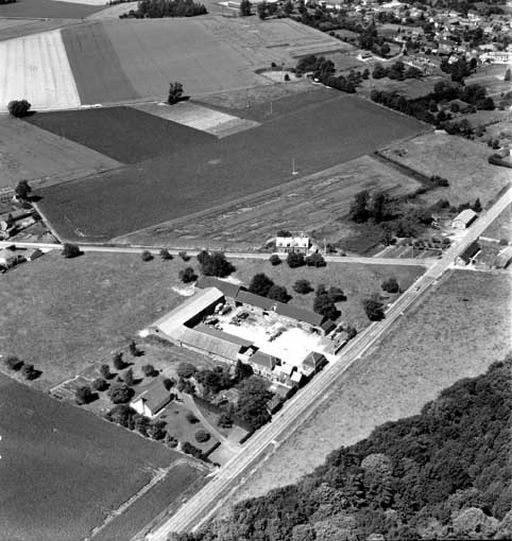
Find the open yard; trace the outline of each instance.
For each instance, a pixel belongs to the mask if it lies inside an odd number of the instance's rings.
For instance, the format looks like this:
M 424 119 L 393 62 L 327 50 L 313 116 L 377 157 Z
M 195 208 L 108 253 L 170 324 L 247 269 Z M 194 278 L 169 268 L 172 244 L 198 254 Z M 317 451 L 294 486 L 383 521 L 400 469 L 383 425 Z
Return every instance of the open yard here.
M 32 124 L 76 142 L 125 163 L 137 163 L 162 154 L 170 155 L 189 151 L 199 145 L 216 140 L 213 136 L 192 128 L 157 117 L 130 107 L 113 107 L 102 109 L 90 109 L 82 111 L 64 111 L 33 115 L 27 120 Z
M 130 337 L 181 302 L 183 298 L 172 287 L 181 287 L 178 277 L 179 270 L 187 266 L 181 259 L 165 262 L 158 259 L 143 263 L 139 255 L 86 254 L 74 259 L 63 259 L 57 250 L 31 263 L 24 264 L 2 276 L 0 326 L 0 352 L 4 355 L 14 354 L 35 364 L 44 373 L 33 385 L 46 390 L 79 373 L 87 366 L 111 361 L 113 351 L 127 344 Z
M 0 464 L 0 518 L 2 525 L 0 536 L 2 540 L 36 539 L 40 541 L 68 541 L 72 539 L 82 539 L 105 520 L 108 514 L 117 509 L 152 479 L 158 470 L 168 467 L 181 456 L 162 445 L 138 436 L 79 409 L 58 401 L 0 374 L 0 406 L 2 413 L 2 458 Z M 160 498 L 149 508 L 137 504 L 118 519 L 131 525 L 132 535 L 142 528 L 147 521 L 189 488 L 193 481 L 201 476 L 201 472 L 185 463 L 171 470 L 161 485 L 157 483 L 146 495 L 147 499 L 155 490 Z M 165 485 L 165 493 L 159 489 Z
M 261 495 L 271 489 L 291 483 L 321 464 L 329 452 L 344 445 L 350 445 L 368 436 L 377 425 L 419 413 L 425 403 L 435 398 L 440 391 L 462 378 L 475 376 L 484 372 L 491 363 L 502 359 L 510 349 L 512 308 L 509 275 L 466 271 L 450 271 L 412 310 L 403 317 L 390 334 L 373 350 L 350 368 L 320 406 L 299 430 L 277 448 L 234 498 L 238 500 Z
M 336 304 L 342 313 L 340 320 L 361 329 L 369 324 L 368 320 L 361 305 L 361 301 L 375 292 L 381 292 L 381 283 L 389 277 L 395 277 L 403 290 L 407 289 L 424 271 L 423 267 L 377 265 L 368 265 L 349 263 L 328 263 L 325 268 L 302 267 L 290 269 L 285 262 L 277 266 L 272 266 L 268 261 L 260 260 L 241 260 L 237 259 L 232 261 L 237 270 L 232 277 L 248 286 L 254 274 L 262 272 L 271 278 L 275 283 L 286 287 L 289 294 L 294 297 L 289 304 L 311 310 L 313 310 L 314 292 L 305 295 L 301 295 L 292 290 L 292 285 L 299 279 L 308 279 L 315 289 L 320 284 L 324 284 L 328 287 L 337 286 L 341 288 L 347 297 L 346 301 Z
M 453 206 L 480 198 L 482 205 L 487 206 L 501 189 L 508 185 L 510 181 L 510 171 L 505 168 L 492 165 L 487 162 L 487 158 L 493 152 L 486 145 L 470 141 L 461 137 L 442 134 L 430 133 L 405 141 L 393 144 L 380 151 L 380 154 L 389 159 L 426 176 L 438 175 L 450 181 L 449 187 L 441 188 L 428 192 L 422 198 L 426 203 L 431 204 L 441 198 L 448 199 Z
M 8 116 L 0 116 L 0 160 L 2 164 L 2 173 L 0 177 L 0 187 L 15 186 L 20 180 L 28 180 L 33 187 L 54 184 L 70 179 L 75 179 L 103 171 L 114 169 L 122 165 L 102 154 L 51 132 L 41 129 L 34 125 Z
M 351 225 L 347 219 L 350 205 L 355 193 L 364 190 L 384 190 L 392 196 L 413 192 L 420 186 L 418 182 L 370 156 L 363 156 L 356 159 L 279 187 L 273 188 L 237 203 L 227 204 L 218 209 L 202 213 L 200 218 L 183 218 L 168 225 L 162 224 L 116 239 L 119 241 L 145 245 L 156 244 L 166 244 L 185 247 L 202 246 L 206 243 L 211 247 L 222 248 L 235 244 L 239 248 L 250 249 L 255 246 L 262 245 L 280 229 L 305 231 L 321 244 L 325 240 L 333 243 L 351 232 Z
M 104 240 L 209 209 L 285 183 L 296 178 L 292 173 L 292 159 L 301 178 L 368 153 L 393 140 L 409 137 L 425 129 L 423 125 L 411 118 L 400 115 L 353 96 L 348 96 L 330 89 L 314 92 L 315 98 L 312 104 L 309 93 L 288 97 L 274 103 L 275 114 L 260 126 L 223 139 L 186 148 L 177 153 L 147 161 L 132 167 L 41 190 L 40 207 L 60 235 L 68 239 L 84 237 L 93 240 Z M 121 147 L 127 136 L 119 132 L 109 145 Z M 179 125 L 180 130 L 188 130 L 196 136 L 210 137 L 203 133 Z M 160 125 L 167 122 L 138 111 Z M 254 115 L 261 116 L 256 109 L 247 118 L 259 121 Z M 178 125 L 169 124 L 169 129 L 178 130 Z M 107 112 L 98 110 L 98 117 Z
M 42 19 L 51 18 L 80 19 L 105 8 L 105 1 L 101 2 L 94 0 L 84 0 L 79 3 L 75 1 L 67 2 L 63 2 L 59 0 L 18 0 L 15 3 L 0 5 L 0 17 L 25 18 L 38 18 Z

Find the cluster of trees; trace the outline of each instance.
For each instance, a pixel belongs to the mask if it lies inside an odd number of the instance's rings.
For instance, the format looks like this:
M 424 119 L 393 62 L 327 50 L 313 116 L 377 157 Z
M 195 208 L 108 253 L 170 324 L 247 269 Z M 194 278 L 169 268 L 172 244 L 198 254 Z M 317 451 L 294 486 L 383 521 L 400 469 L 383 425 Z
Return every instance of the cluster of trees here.
M 375 191 L 371 197 L 367 190 L 363 190 L 355 195 L 350 207 L 349 214 L 351 220 L 357 223 L 364 223 L 371 219 L 374 223 L 378 224 L 395 216 L 394 204 L 392 207 L 393 200 L 384 192 L 380 191 Z
M 476 58 L 472 58 L 468 63 L 464 56 L 460 56 L 456 62 L 449 63 L 447 58 L 442 59 L 440 66 L 441 70 L 451 75 L 452 81 L 460 83 L 464 81 L 464 79 L 472 74 L 476 70 L 477 66 L 477 62 Z
M 132 408 L 126 404 L 118 404 L 111 409 L 104 417 L 108 420 L 131 430 L 135 430 L 144 436 L 160 441 L 166 439 L 168 443 L 174 440 L 174 443 L 170 446 L 175 446 L 177 442 L 174 437 L 167 433 L 165 429 L 166 423 L 162 420 L 151 420 L 144 416 L 138 413 Z
M 219 252 L 214 252 L 211 254 L 204 250 L 199 253 L 197 257 L 202 274 L 207 276 L 224 277 L 228 276 L 237 269 L 228 261 L 223 253 Z
M 314 77 L 327 86 L 353 94 L 356 90 L 356 85 L 361 81 L 354 72 L 348 79 L 341 75 L 335 76 L 336 69 L 335 65 L 332 61 L 327 59 L 323 56 L 309 55 L 300 59 L 295 68 L 296 72 L 299 76 L 307 72 L 312 72 Z
M 196 3 L 192 0 L 140 0 L 136 10 L 130 10 L 129 13 L 121 15 L 120 18 L 152 18 L 175 17 L 189 17 L 207 14 L 207 8 L 202 4 Z
M 337 308 L 335 303 L 345 301 L 346 297 L 344 293 L 340 288 L 333 286 L 328 289 L 324 284 L 319 284 L 316 289 L 314 302 L 313 305 L 313 310 L 318 313 L 334 321 L 340 317 L 341 313 Z
M 183 95 L 183 85 L 180 81 L 170 82 L 168 93 L 167 103 L 171 105 L 178 103 L 182 99 Z
M 254 294 L 269 298 L 280 302 L 287 303 L 291 298 L 284 286 L 276 285 L 273 280 L 263 273 L 258 273 L 253 276 L 249 285 L 249 291 Z
M 376 294 L 367 299 L 364 299 L 362 303 L 364 309 L 367 316 L 370 321 L 379 321 L 385 318 L 384 306 L 380 299 L 378 294 Z
M 7 368 L 15 372 L 19 372 L 23 378 L 30 381 L 36 379 L 43 373 L 39 370 L 35 369 L 34 365 L 30 363 L 27 363 L 16 356 L 7 356 L 4 362 Z
M 63 245 L 62 256 L 65 258 L 69 259 L 77 257 L 82 253 L 78 245 L 70 243 L 66 243 Z
M 18 0 L 0 0 L 0 5 L 5 4 L 14 3 Z
M 421 78 L 422 74 L 421 70 L 413 66 L 408 66 L 407 69 L 405 65 L 400 59 L 389 66 L 384 66 L 381 64 L 377 64 L 374 68 L 372 74 L 373 78 L 378 79 L 386 77 L 397 80 L 403 80 L 412 78 L 417 79 Z
M 257 12 L 260 19 L 263 20 L 276 14 L 278 10 L 278 6 L 276 2 L 268 2 L 268 4 L 265 0 L 257 4 Z
M 252 3 L 248 0 L 241 0 L 239 8 L 240 14 L 243 17 L 252 15 Z
M 212 523 L 200 533 L 178 537 L 179 541 L 225 541 L 229 539 L 246 540 L 299 541 L 379 539 L 394 540 L 433 539 L 512 539 L 510 444 L 510 420 L 512 413 L 510 383 L 511 357 L 502 362 L 493 364 L 485 375 L 460 381 L 440 394 L 436 400 L 425 405 L 419 415 L 381 425 L 366 439 L 331 453 L 323 465 L 297 483 L 272 491 L 265 496 L 244 501 L 237 504 L 230 515 Z
M 30 113 L 31 104 L 27 100 L 23 99 L 21 100 L 13 100 L 8 103 L 8 110 L 10 115 L 17 118 L 22 118 L 28 116 Z

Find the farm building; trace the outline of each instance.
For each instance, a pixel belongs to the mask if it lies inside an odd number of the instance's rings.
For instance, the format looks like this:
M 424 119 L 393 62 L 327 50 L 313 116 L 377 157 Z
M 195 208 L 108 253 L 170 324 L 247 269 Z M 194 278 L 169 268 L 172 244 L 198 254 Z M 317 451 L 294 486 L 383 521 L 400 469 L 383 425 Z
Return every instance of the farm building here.
M 159 378 L 147 389 L 131 401 L 130 406 L 141 415 L 152 418 L 156 416 L 171 400 L 171 396 L 168 390 L 164 387 L 163 380 Z
M 285 253 L 296 252 L 305 254 L 308 252 L 310 245 L 310 239 L 302 233 L 294 235 L 286 236 L 276 236 L 275 243 L 276 251 L 280 253 Z
M 31 249 L 27 249 L 23 254 L 23 258 L 24 257 L 26 261 L 32 261 L 42 256 L 44 254 L 43 253 L 40 249 L 36 248 L 29 248 Z
M 309 377 L 314 374 L 318 372 L 327 362 L 327 360 L 323 354 L 314 351 L 309 353 L 306 358 L 302 362 L 302 371 L 305 376 Z
M 455 229 L 465 229 L 469 227 L 475 220 L 478 216 L 476 212 L 471 209 L 465 209 L 455 217 L 452 221 L 452 227 Z
M 248 363 L 253 369 L 256 374 L 263 375 L 270 378 L 275 367 L 281 364 L 280 359 L 269 354 L 265 353 L 261 351 L 257 351 L 248 359 Z
M 496 257 L 495 261 L 494 266 L 499 269 L 506 269 L 512 260 L 512 246 L 509 246 L 500 252 Z
M 480 246 L 477 242 L 473 242 L 457 257 L 455 261 L 456 265 L 468 265 L 476 256 L 480 251 Z
M 0 266 L 9 267 L 17 263 L 20 257 L 20 253 L 16 251 L 8 249 L 2 249 L 0 252 Z

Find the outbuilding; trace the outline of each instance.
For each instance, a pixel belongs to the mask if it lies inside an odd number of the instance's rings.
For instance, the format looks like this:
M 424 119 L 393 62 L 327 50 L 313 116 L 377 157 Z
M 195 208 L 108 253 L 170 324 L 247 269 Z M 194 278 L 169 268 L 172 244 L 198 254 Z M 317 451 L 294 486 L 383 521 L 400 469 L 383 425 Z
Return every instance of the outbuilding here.
M 130 406 L 138 413 L 147 417 L 152 418 L 156 416 L 171 400 L 170 392 L 166 389 L 161 378 L 158 378 L 151 386 L 136 397 L 131 401 Z
M 474 210 L 470 209 L 465 209 L 455 217 L 452 221 L 452 227 L 455 229 L 460 229 L 462 230 L 467 228 L 475 221 L 478 216 Z

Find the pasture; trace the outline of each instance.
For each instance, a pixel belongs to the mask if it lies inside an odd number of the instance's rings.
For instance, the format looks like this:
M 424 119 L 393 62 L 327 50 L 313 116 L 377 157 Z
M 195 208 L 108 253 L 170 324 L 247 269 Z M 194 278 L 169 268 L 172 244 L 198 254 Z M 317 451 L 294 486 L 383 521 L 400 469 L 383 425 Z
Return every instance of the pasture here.
M 335 243 L 342 237 L 350 234 L 353 228 L 348 219 L 349 208 L 355 194 L 362 190 L 384 190 L 392 197 L 415 191 L 420 185 L 417 181 L 369 156 L 363 156 L 329 169 L 246 198 L 242 202 L 229 203 L 217 209 L 203 211 L 199 219 L 185 217 L 170 224 L 161 224 L 117 239 L 118 241 L 144 245 L 202 246 L 206 243 L 209 247 L 224 248 L 233 245 L 243 249 L 250 249 L 255 246 L 262 245 L 280 229 L 306 231 L 317 241 Z
M 510 324 L 512 309 L 509 275 L 462 271 L 448 271 L 436 287 L 428 292 L 395 326 L 376 347 L 351 366 L 304 425 L 281 444 L 260 470 L 256 472 L 233 499 L 238 500 L 261 495 L 274 488 L 292 483 L 324 462 L 326 455 L 339 447 L 350 445 L 368 436 L 375 427 L 387 421 L 393 421 L 419 413 L 424 404 L 436 397 L 440 391 L 463 377 L 473 377 L 484 372 L 492 362 L 502 360 L 510 349 Z
M 66 25 L 79 24 L 79 21 L 68 19 L 0 19 L 0 40 L 6 40 L 47 31 L 54 30 Z M 3 6 L 0 6 L 0 12 L 1 10 Z
M 506 239 L 510 244 L 512 241 L 512 206 L 508 206 L 491 224 L 484 232 L 482 236 L 494 239 L 498 241 L 501 239 Z
M 59 29 L 0 42 L 0 72 L 7 75 L 0 80 L 0 112 L 7 111 L 7 105 L 10 101 L 23 98 L 28 100 L 32 105 L 32 110 L 42 110 L 50 108 L 66 109 L 80 107 L 80 100 Z M 15 6 L 18 4 L 7 4 L 6 6 Z
M 35 539 L 42 541 L 66 541 L 87 537 L 92 529 L 102 524 L 109 514 L 117 509 L 152 479 L 158 469 L 167 468 L 181 456 L 162 445 L 136 435 L 73 406 L 55 400 L 40 392 L 0 375 L 0 390 L 2 414 L 2 457 L 0 465 L 0 505 L 2 521 L 1 538 L 6 540 Z M 157 483 L 153 490 L 159 491 L 159 504 L 143 513 L 135 507 L 128 509 L 126 516 L 132 519 L 138 516 L 139 529 L 161 509 L 183 493 L 200 474 L 197 470 L 186 464 L 177 469 L 172 468 L 164 482 L 168 492 L 163 494 Z
M 171 155 L 184 152 L 215 139 L 214 137 L 205 133 L 146 113 L 129 107 L 104 108 L 90 109 L 79 111 L 64 111 L 33 115 L 27 119 L 27 122 L 76 142 L 121 162 L 128 163 L 137 163 L 162 154 Z
M 292 174 L 292 159 L 295 159 L 298 174 L 303 177 L 371 152 L 392 140 L 411 136 L 425 129 L 423 125 L 411 118 L 400 115 L 353 96 L 347 96 L 330 89 L 314 92 L 316 99 L 312 104 L 307 94 L 283 98 L 287 105 L 275 102 L 276 118 L 271 117 L 260 126 L 223 139 L 187 148 L 173 154 L 146 161 L 137 166 L 41 190 L 40 208 L 60 234 L 66 239 L 78 238 L 82 235 L 91 240 L 105 240 L 167 221 L 179 218 L 239 199 L 285 183 L 298 177 Z M 189 130 L 205 138 L 209 135 L 173 124 L 171 129 Z M 119 145 L 125 135 L 119 132 L 109 145 Z M 146 114 L 156 122 L 161 120 Z
M 448 179 L 450 186 L 437 188 L 420 197 L 428 204 L 432 204 L 440 198 L 448 199 L 453 206 L 480 198 L 483 206 L 487 206 L 501 189 L 508 185 L 510 181 L 510 173 L 508 169 L 488 164 L 487 159 L 492 152 L 485 144 L 469 141 L 461 137 L 442 134 L 430 133 L 408 140 L 392 144 L 381 150 L 380 154 L 386 158 L 429 177 L 434 174 Z
M 28 180 L 33 186 L 50 185 L 74 178 L 78 178 L 119 167 L 121 164 L 99 153 L 60 136 L 41 129 L 34 125 L 8 116 L 0 116 L 0 153 L 2 164 L 2 174 L 0 178 L 0 187 L 14 186 L 21 180 Z
M 43 19 L 55 18 L 72 19 L 81 19 L 105 8 L 105 1 L 101 0 L 84 0 L 80 2 L 72 0 L 68 2 L 63 2 L 59 0 L 18 0 L 14 3 L 0 5 L 0 17 L 24 18 Z

